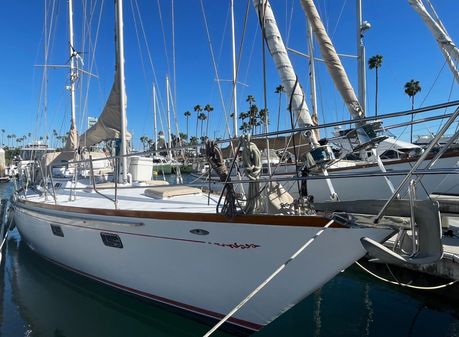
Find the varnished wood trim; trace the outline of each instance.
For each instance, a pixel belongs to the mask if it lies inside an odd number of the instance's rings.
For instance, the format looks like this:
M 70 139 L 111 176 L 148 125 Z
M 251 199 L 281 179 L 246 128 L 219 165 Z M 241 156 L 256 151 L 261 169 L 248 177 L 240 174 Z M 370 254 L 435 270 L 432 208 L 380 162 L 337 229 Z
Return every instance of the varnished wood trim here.
M 250 215 L 238 215 L 232 218 L 219 214 L 197 213 L 169 212 L 133 210 L 124 210 L 106 209 L 66 206 L 40 203 L 21 199 L 17 201 L 21 204 L 28 205 L 35 208 L 40 208 L 59 211 L 94 215 L 126 217 L 131 218 L 147 218 L 164 220 L 206 222 L 231 223 L 259 225 L 291 226 L 304 227 L 323 227 L 330 220 L 320 216 L 302 216 Z M 339 228 L 345 228 L 347 227 L 335 222 L 330 227 Z

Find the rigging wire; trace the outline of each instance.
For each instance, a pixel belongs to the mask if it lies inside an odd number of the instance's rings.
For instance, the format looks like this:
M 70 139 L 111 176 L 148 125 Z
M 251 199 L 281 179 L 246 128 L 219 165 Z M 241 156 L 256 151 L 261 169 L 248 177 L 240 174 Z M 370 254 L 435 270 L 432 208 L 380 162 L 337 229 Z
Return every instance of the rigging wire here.
M 334 219 L 332 219 L 326 224 L 300 247 L 295 253 L 291 256 L 260 284 L 246 297 L 235 307 L 211 329 L 203 337 L 208 337 L 212 334 L 225 322 L 232 316 L 252 298 L 278 275 L 282 270 L 286 268 L 288 264 L 294 260 L 309 246 L 327 229 L 334 223 Z
M 219 76 L 215 58 L 212 44 L 206 16 L 204 7 L 203 0 L 200 0 L 201 8 L 205 26 L 211 55 L 212 62 L 215 74 L 217 80 L 217 84 L 219 91 L 220 98 L 224 115 L 225 124 L 228 134 L 232 134 L 230 132 L 230 128 L 228 122 L 228 116 L 225 105 Z
M 450 88 L 449 94 L 448 97 L 448 102 L 451 101 L 451 98 L 453 91 L 456 80 L 454 76 L 452 76 L 452 82 Z M 443 125 L 444 122 L 442 121 L 439 126 L 437 132 L 440 130 Z M 445 108 L 444 112 L 444 116 L 446 114 L 448 109 L 446 108 Z M 456 128 L 456 132 L 459 127 L 459 124 L 457 124 Z
M 256 26 L 255 24 L 255 29 L 253 34 L 252 43 L 248 59 L 248 62 L 246 70 L 244 75 L 244 79 L 243 82 L 246 83 L 248 82 L 249 74 L 249 72 L 251 68 L 254 53 L 256 44 L 258 39 L 258 33 L 260 28 L 258 24 Z M 243 87 L 240 93 L 243 97 L 245 91 L 245 87 Z
M 435 84 L 439 78 L 446 64 L 446 60 L 443 65 L 437 75 L 432 85 L 427 93 L 424 97 L 423 101 L 421 102 L 419 107 L 422 107 L 425 101 L 429 95 L 435 85 Z M 398 135 L 395 139 L 396 141 L 385 151 L 393 150 L 396 145 L 397 141 L 404 135 L 410 125 L 408 125 L 403 128 L 403 129 Z M 446 114 L 446 110 L 445 108 L 445 112 Z
M 167 49 L 167 45 L 166 41 L 164 25 L 163 20 L 161 7 L 160 2 L 160 0 L 157 0 L 157 4 L 159 16 L 160 25 L 162 33 L 164 50 L 165 57 L 166 61 L 167 69 L 167 73 L 170 73 L 169 57 L 168 56 Z
M 136 1 L 136 8 L 139 19 L 141 29 L 149 61 L 152 71 L 155 84 L 159 83 L 155 67 L 153 62 L 147 37 L 145 31 L 141 14 L 140 13 L 139 7 L 137 4 L 137 0 Z M 166 110 L 164 106 L 163 99 L 162 101 L 161 95 L 157 95 L 159 112 L 161 111 L 165 111 Z M 160 121 L 161 127 L 164 131 L 162 116 L 160 112 L 159 117 L 160 115 Z
M 218 58 L 218 62 L 220 65 L 223 52 L 226 33 L 228 26 L 229 19 L 230 15 L 230 3 L 228 3 L 228 8 L 225 20 L 224 28 L 223 29 L 221 41 L 219 51 Z M 208 131 L 210 116 L 210 114 L 208 114 L 208 118 L 206 120 L 206 136 L 208 136 Z M 214 87 L 212 85 L 211 92 L 212 92 L 211 96 L 213 96 L 213 91 Z
M 347 3 L 347 0 L 345 0 L 343 3 L 343 5 L 336 21 L 336 22 L 335 26 L 331 35 L 334 36 L 334 33 L 335 35 L 337 29 L 343 13 Z
M 175 38 L 175 13 L 174 0 L 171 0 L 171 17 L 172 25 L 171 30 L 172 28 L 172 53 L 173 73 L 173 101 L 172 99 L 174 108 L 176 106 L 177 102 L 177 95 L 176 74 L 176 59 Z M 177 128 L 177 134 L 178 132 L 178 126 Z M 179 139 L 180 141 L 180 136 Z
M 238 79 L 239 75 L 240 63 L 241 62 L 244 43 L 247 30 L 247 25 L 249 12 L 250 4 L 251 0 L 247 0 L 245 13 L 244 17 L 244 21 L 242 33 L 239 48 L 236 64 L 235 81 L 234 80 L 232 91 L 234 88 L 234 86 L 237 86 Z M 233 95 L 231 95 L 230 106 L 230 111 L 234 111 L 233 106 L 238 104 L 234 101 L 234 99 Z M 237 115 L 236 118 L 238 117 Z
M 288 21 L 287 37 L 286 40 L 286 47 L 288 47 L 290 39 L 290 35 L 292 26 L 293 16 L 294 2 L 293 0 L 291 4 L 290 15 L 290 19 L 286 21 Z
M 88 29 L 88 39 L 89 49 L 93 52 L 89 54 L 90 56 L 90 64 L 88 70 L 91 74 L 95 68 L 98 73 L 98 69 L 95 56 L 97 48 L 98 43 L 104 5 L 104 0 L 101 0 L 99 8 L 99 13 L 96 27 L 95 36 L 93 40 L 91 38 L 90 29 Z M 84 101 L 83 108 L 84 113 L 80 123 L 80 130 L 82 130 L 82 124 L 84 123 L 85 117 L 88 117 L 89 94 L 90 87 L 92 79 L 90 75 L 87 80 L 85 97 Z M 100 96 L 102 96 L 102 90 L 100 81 L 97 81 Z M 91 14 L 91 18 L 95 14 L 96 6 L 95 2 L 93 14 Z M 91 24 L 88 26 L 90 27 L 93 25 Z
M 97 73 L 98 72 L 97 65 L 95 61 L 95 55 L 97 47 L 101 23 L 104 4 L 104 0 L 101 0 L 99 8 L 99 13 L 96 27 L 94 40 L 91 39 L 92 21 L 96 13 L 97 1 L 95 1 L 91 12 L 89 21 L 87 25 L 87 33 L 88 47 L 93 53 L 88 53 L 90 62 L 88 69 L 89 73 L 93 73 L 95 67 Z M 86 91 L 84 95 L 82 95 L 83 102 L 79 105 L 82 106 L 82 110 L 79 130 L 83 130 L 83 124 L 88 116 L 89 93 L 90 87 L 92 81 L 92 77 L 88 76 L 86 83 Z M 102 92 L 100 81 L 97 81 L 100 95 Z M 86 39 L 83 39 L 84 43 L 82 46 L 84 51 L 86 43 Z M 83 86 L 84 79 L 82 80 L 81 88 Z M 86 14 L 86 11 L 83 12 Z
M 446 60 L 445 60 L 441 68 L 437 74 L 435 79 L 434 80 L 427 93 L 424 97 L 419 106 L 420 107 L 422 107 L 425 102 L 429 96 L 431 92 L 436 84 L 446 65 L 447 64 Z
M 51 41 L 55 34 L 55 24 L 57 20 L 57 16 L 56 12 L 58 11 L 58 2 L 54 0 L 47 6 L 45 1 L 45 11 L 44 15 L 45 19 L 44 28 L 44 62 L 45 66 L 43 70 L 41 85 L 40 98 L 41 98 L 38 103 L 35 127 L 35 133 L 36 137 L 38 137 L 41 121 L 43 122 L 44 130 L 47 130 L 48 99 L 47 95 L 48 89 L 48 69 L 47 65 L 48 63 L 51 45 Z M 52 12 L 48 14 L 49 10 Z M 49 6 L 52 8 L 47 8 Z M 48 19 L 50 20 L 48 24 Z
M 145 89 L 147 93 L 150 91 L 148 80 L 146 74 L 145 62 L 143 53 L 141 52 L 142 50 L 141 43 L 139 35 L 138 26 L 136 15 L 134 9 L 134 5 L 133 0 L 131 0 L 132 18 L 133 16 L 134 27 L 138 49 L 139 49 L 139 53 L 144 81 L 144 83 Z M 145 133 L 146 123 L 142 123 L 143 128 L 142 130 L 142 134 L 144 134 Z M 149 95 L 146 96 L 150 97 L 150 102 L 152 102 L 152 97 Z M 135 1 L 135 2 L 137 6 L 137 1 Z

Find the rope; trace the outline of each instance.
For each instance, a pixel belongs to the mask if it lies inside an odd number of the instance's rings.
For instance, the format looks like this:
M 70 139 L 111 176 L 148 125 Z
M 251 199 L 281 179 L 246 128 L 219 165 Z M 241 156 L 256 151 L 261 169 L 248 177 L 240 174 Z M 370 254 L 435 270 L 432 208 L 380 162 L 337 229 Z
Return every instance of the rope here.
M 382 277 L 372 272 L 366 268 L 362 266 L 359 262 L 356 261 L 355 264 L 359 266 L 364 271 L 378 279 L 387 283 L 409 288 L 421 290 L 435 290 L 448 287 L 458 282 L 459 280 L 456 280 L 440 285 L 428 287 L 420 286 L 415 286 L 410 284 L 402 283 L 396 279 L 396 278 L 388 266 L 386 265 L 389 269 L 389 270 L 396 281 L 392 281 Z
M 245 298 L 234 308 L 222 319 L 210 330 L 202 337 L 208 337 L 214 332 L 252 298 L 270 282 L 275 277 L 291 262 L 300 254 L 335 221 L 332 219 L 321 229 L 311 238 L 304 244 L 288 259 L 280 266 L 266 279 Z
M 222 152 L 215 141 L 206 141 L 206 156 L 208 161 L 210 165 L 216 172 L 219 175 L 220 181 L 225 183 L 222 194 L 226 191 L 226 195 L 224 203 L 222 209 L 222 213 L 230 217 L 234 217 L 237 213 L 236 204 L 236 195 L 231 179 L 224 161 Z M 209 192 L 210 194 L 210 187 Z M 209 181 L 210 184 L 210 178 Z

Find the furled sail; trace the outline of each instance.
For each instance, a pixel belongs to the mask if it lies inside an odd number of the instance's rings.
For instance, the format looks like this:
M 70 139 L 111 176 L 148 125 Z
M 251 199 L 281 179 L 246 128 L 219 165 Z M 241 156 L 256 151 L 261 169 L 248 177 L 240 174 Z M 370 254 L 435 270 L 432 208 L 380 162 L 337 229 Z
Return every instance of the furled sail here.
M 72 120 L 72 122 L 71 125 L 64 149 L 66 151 L 73 151 L 77 149 L 78 145 L 78 136 L 77 131 L 75 125 Z
M 342 64 L 336 51 L 325 29 L 313 0 L 301 0 L 302 6 L 312 27 L 314 33 L 317 39 L 320 48 L 321 54 L 325 62 L 336 87 L 343 98 L 352 117 L 355 119 L 364 117 L 364 113 Z
M 264 16 L 264 24 L 266 41 L 282 82 L 282 84 L 289 100 L 291 109 L 300 127 L 311 125 L 318 125 L 311 118 L 305 99 L 305 95 L 292 66 L 291 62 L 289 58 L 275 19 L 271 6 L 267 0 L 253 0 L 254 7 L 257 11 L 260 21 Z M 310 136 L 310 141 L 317 145 L 317 138 L 314 132 Z
M 120 79 L 118 69 L 115 73 L 115 78 L 109 97 L 101 114 L 96 123 L 80 136 L 79 142 L 81 146 L 89 147 L 107 139 L 111 139 L 120 138 L 121 132 L 121 113 L 119 89 L 120 87 L 119 83 Z M 127 139 L 131 139 L 131 136 L 127 131 Z
M 64 148 L 59 152 L 57 156 L 53 157 L 50 163 L 46 163 L 43 167 L 47 167 L 49 165 L 56 165 L 65 164 L 74 159 L 75 155 L 75 152 L 78 147 L 78 137 L 76 128 L 73 122 L 72 122 L 66 142 Z
M 445 58 L 448 65 L 453 73 L 455 77 L 457 82 L 459 82 L 459 71 L 458 67 L 459 61 L 459 50 L 450 37 L 447 32 L 445 28 L 433 9 L 431 6 L 433 12 L 431 15 L 428 11 L 424 5 L 422 0 L 408 0 L 409 3 L 413 8 L 421 17 L 433 35 L 437 42 Z

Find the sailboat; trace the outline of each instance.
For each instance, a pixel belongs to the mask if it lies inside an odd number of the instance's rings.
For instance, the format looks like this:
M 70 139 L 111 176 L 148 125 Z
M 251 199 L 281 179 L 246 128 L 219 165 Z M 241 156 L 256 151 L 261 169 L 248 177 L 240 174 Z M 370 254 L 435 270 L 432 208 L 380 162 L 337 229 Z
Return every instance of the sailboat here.
M 115 82 L 100 121 L 111 127 L 95 127 L 79 138 L 94 141 L 114 136 L 120 137 L 120 156 L 116 156 L 115 176 L 119 181 L 105 190 L 94 185 L 80 189 L 68 184 L 53 183 L 31 190 L 16 192 L 14 196 L 14 217 L 22 239 L 32 251 L 59 266 L 112 287 L 195 314 L 199 317 L 219 320 L 256 288 L 260 288 L 258 294 L 226 320 L 228 324 L 246 331 L 256 331 L 268 324 L 364 255 L 366 251 L 360 240 L 365 239 L 365 248 L 373 251 L 381 249 L 378 245 L 392 235 L 401 227 L 406 227 L 410 217 L 406 211 L 398 214 L 404 204 L 392 199 L 385 205 L 379 202 L 358 208 L 354 214 L 340 208 L 339 203 L 332 204 L 327 212 L 319 213 L 305 200 L 285 208 L 283 213 L 261 211 L 258 215 L 240 211 L 236 204 L 231 204 L 229 192 L 224 196 L 202 194 L 200 189 L 182 185 L 154 186 L 129 184 L 127 164 L 126 95 L 124 83 L 123 22 L 123 0 L 116 0 L 116 53 Z M 268 42 L 279 63 L 285 62 L 286 51 L 268 0 L 255 0 L 254 4 L 271 39 Z M 314 125 L 308 115 L 298 86 L 291 81 L 295 76 L 293 69 L 284 67 L 281 76 L 292 99 L 292 109 L 297 114 L 300 126 Z M 418 211 L 430 212 L 429 223 L 422 224 L 423 218 L 415 216 L 420 229 L 427 225 L 438 230 L 438 210 L 434 204 L 414 202 Z M 285 267 L 277 277 L 270 278 L 261 289 L 259 285 L 281 265 Z M 312 133 L 307 133 L 313 147 L 318 144 Z M 440 252 L 425 259 L 439 258 Z M 367 212 L 378 215 L 376 219 Z
M 362 105 L 366 99 L 358 99 L 354 92 L 343 66 L 328 35 L 317 10 L 312 0 L 301 0 L 301 4 L 319 44 L 321 53 L 337 89 L 343 98 L 352 118 L 358 125 L 354 128 L 342 130 L 338 128 L 346 122 L 334 124 L 338 131 L 336 136 L 326 141 L 339 145 L 344 153 L 356 154 L 360 156 L 361 160 L 346 161 L 339 158 L 328 165 L 328 177 L 339 199 L 349 201 L 363 199 L 383 199 L 388 197 L 392 194 L 394 189 L 403 179 L 404 172 L 408 172 L 413 164 L 423 152 L 422 147 L 404 142 L 380 133 L 383 128 L 377 118 L 365 118 L 365 111 Z M 423 189 L 419 189 L 417 197 L 422 198 L 428 198 L 431 193 L 445 193 L 458 195 L 459 191 L 459 182 L 456 175 L 452 171 L 451 174 L 425 176 L 422 182 Z M 308 180 L 308 189 L 317 201 L 330 200 L 330 193 L 324 180 Z M 441 170 L 455 167 L 459 154 L 458 150 L 450 150 L 435 161 L 435 169 Z M 402 153 L 404 155 L 382 161 L 380 155 L 389 151 Z M 422 108 L 419 112 L 430 111 L 447 106 L 457 106 L 457 102 L 452 102 L 448 104 Z M 409 115 L 409 111 L 390 114 L 394 116 L 401 115 Z M 398 173 L 389 177 L 384 177 L 384 172 Z M 358 177 L 341 177 L 347 173 L 352 173 Z M 358 36 L 360 40 L 362 24 L 358 28 Z M 357 180 L 361 188 L 357 189 L 353 188 Z M 364 56 L 360 55 L 361 62 L 365 68 Z M 420 167 L 425 168 L 430 165 L 426 162 Z M 335 180 L 333 176 L 341 176 Z M 433 159 L 432 155 L 427 159 Z

